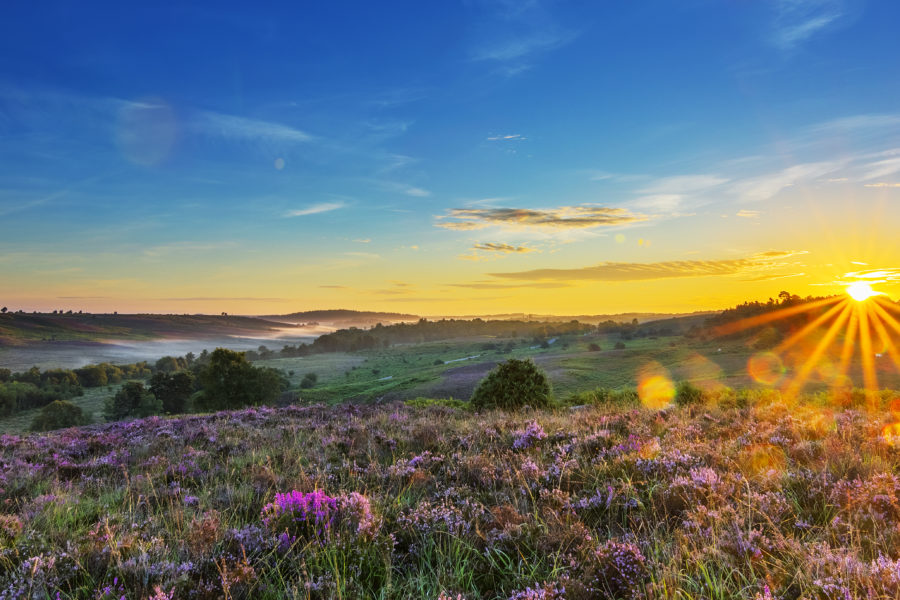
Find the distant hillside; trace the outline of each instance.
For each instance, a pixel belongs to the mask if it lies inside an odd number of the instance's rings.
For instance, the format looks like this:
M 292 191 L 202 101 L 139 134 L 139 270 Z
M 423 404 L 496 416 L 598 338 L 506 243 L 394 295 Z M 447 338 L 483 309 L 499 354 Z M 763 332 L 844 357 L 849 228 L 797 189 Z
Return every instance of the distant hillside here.
M 476 318 L 487 320 L 506 320 L 552 322 L 568 322 L 576 320 L 582 323 L 598 324 L 610 321 L 622 323 L 631 322 L 635 319 L 640 323 L 688 317 L 704 317 L 716 314 L 720 311 L 696 311 L 689 313 L 647 313 L 635 312 L 612 314 L 590 315 L 549 315 L 526 313 L 509 313 L 488 315 L 451 316 L 429 317 L 429 319 L 446 319 L 469 320 Z
M 17 346 L 49 342 L 92 342 L 109 339 L 126 340 L 149 340 L 171 338 L 208 338 L 241 335 L 268 334 L 284 328 L 285 324 L 251 317 L 234 316 L 194 315 L 111 314 L 74 313 L 70 314 L 24 313 L 0 313 L 0 346 Z
M 284 315 L 271 315 L 258 317 L 262 319 L 266 319 L 279 322 L 298 323 L 313 323 L 326 324 L 341 327 L 367 327 L 379 323 L 386 324 L 400 322 L 418 321 L 420 317 L 412 314 L 380 312 L 372 311 L 359 311 L 343 309 L 333 309 L 329 310 L 318 310 L 297 312 Z

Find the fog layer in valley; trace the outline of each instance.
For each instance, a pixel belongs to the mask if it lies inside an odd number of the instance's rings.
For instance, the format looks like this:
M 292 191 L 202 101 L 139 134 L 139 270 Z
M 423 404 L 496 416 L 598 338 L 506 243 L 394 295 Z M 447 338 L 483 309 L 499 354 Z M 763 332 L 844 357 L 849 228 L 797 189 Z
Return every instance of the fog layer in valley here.
M 309 343 L 320 335 L 331 332 L 334 328 L 322 326 L 298 328 L 293 327 L 280 330 L 266 336 L 240 336 L 208 337 L 193 339 L 163 339 L 150 341 L 108 340 L 94 343 L 78 342 L 48 342 L 24 347 L 0 348 L 0 368 L 7 368 L 13 371 L 23 371 L 37 365 L 41 370 L 56 368 L 77 368 L 89 364 L 108 362 L 115 364 L 124 364 L 142 361 L 154 361 L 165 355 L 180 356 L 192 351 L 196 356 L 205 349 L 211 351 L 218 347 L 240 350 L 255 350 L 263 344 L 272 350 L 279 350 L 285 344 Z

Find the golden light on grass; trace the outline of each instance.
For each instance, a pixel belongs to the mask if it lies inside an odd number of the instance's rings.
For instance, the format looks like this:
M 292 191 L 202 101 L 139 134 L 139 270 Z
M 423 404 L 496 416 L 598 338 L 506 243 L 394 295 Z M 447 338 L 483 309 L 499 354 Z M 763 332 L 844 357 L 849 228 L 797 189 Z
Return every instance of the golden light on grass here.
M 759 444 L 747 448 L 739 458 L 743 473 L 751 477 L 770 479 L 779 477 L 783 474 L 787 461 L 784 451 L 780 447 L 769 444 Z

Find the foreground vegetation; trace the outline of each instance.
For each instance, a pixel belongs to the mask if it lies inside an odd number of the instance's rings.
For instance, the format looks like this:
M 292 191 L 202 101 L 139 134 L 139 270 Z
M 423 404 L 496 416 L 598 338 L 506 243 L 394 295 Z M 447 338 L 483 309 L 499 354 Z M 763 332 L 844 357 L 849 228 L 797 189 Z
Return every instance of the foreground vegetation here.
M 839 407 L 823 394 L 790 403 L 773 391 L 746 391 L 699 397 L 686 390 L 684 406 L 651 411 L 635 403 L 636 393 L 595 393 L 572 399 L 597 404 L 517 413 L 469 411 L 421 400 L 411 405 L 261 408 L 169 419 L 159 417 L 30 436 L 3 436 L 0 445 L 0 598 L 434 598 L 897 598 L 900 590 L 900 455 L 883 429 L 893 421 L 894 393 L 846 395 Z

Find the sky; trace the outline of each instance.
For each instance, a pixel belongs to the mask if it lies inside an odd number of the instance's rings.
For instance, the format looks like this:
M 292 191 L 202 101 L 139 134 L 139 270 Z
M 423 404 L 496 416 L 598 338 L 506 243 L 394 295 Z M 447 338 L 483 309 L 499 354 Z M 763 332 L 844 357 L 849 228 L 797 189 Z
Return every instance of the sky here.
M 706 0 L 611 2 L 481 0 L 333 2 L 17 2 L 5 7 L 0 26 L 0 304 L 16 310 L 264 314 L 335 308 L 441 315 L 525 313 L 566 315 L 710 310 L 775 296 L 783 289 L 805 297 L 840 293 L 845 285 L 863 279 L 896 300 L 900 291 L 900 4 L 889 0 Z

